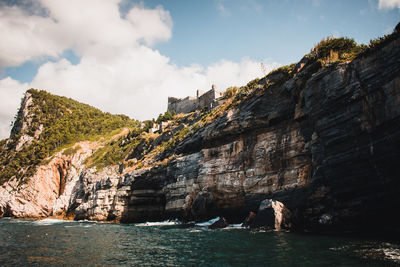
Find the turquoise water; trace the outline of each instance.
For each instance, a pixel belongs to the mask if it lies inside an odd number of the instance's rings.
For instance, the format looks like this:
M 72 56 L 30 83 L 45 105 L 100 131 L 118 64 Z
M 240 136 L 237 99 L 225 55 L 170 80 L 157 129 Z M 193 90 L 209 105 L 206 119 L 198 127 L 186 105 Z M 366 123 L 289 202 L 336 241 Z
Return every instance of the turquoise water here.
M 0 266 L 363 266 L 367 265 L 380 266 L 400 264 L 400 244 L 378 240 L 288 233 L 252 231 L 234 226 L 228 229 L 208 230 L 206 225 L 183 225 L 172 222 L 149 224 L 120 224 L 85 222 L 76 222 L 52 220 L 33 221 L 14 219 L 0 219 Z

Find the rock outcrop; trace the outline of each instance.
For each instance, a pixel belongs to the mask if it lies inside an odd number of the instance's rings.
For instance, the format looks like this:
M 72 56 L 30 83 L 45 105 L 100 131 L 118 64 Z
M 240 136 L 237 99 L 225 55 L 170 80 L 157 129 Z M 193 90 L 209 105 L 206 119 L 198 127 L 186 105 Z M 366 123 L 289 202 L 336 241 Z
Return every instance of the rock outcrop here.
M 221 229 L 226 227 L 230 225 L 229 224 L 225 218 L 219 218 L 218 220 L 211 224 L 208 228 L 211 229 Z
M 248 225 L 252 228 L 259 228 L 261 227 L 271 229 L 278 231 L 291 229 L 291 214 L 289 210 L 281 202 L 269 199 L 266 199 L 261 202 L 256 216 L 252 220 L 252 222 Z M 247 218 L 251 218 L 251 214 L 250 216 Z
M 81 142 L 75 145 L 80 147 L 73 155 L 65 155 L 61 152 L 56 153 L 52 158 L 49 163 L 38 167 L 34 176 L 21 183 L 15 179 L 11 179 L 0 187 L 0 212 L 2 216 L 25 217 L 35 217 L 64 216 L 69 207 L 71 198 L 74 192 L 74 187 L 78 181 L 79 175 L 84 169 L 84 160 L 93 152 L 94 144 L 89 142 Z
M 71 206 L 69 211 L 81 218 L 106 220 L 137 221 L 156 220 L 177 217 L 184 220 L 204 220 L 217 216 L 223 216 L 231 222 L 243 221 L 250 211 L 257 212 L 261 201 L 265 199 L 274 199 L 286 207 L 291 214 L 293 228 L 354 230 L 360 227 L 376 227 L 385 219 L 387 225 L 394 221 L 391 217 L 393 207 L 399 207 L 399 182 L 396 165 L 399 161 L 400 127 L 400 43 L 398 37 L 378 51 L 349 62 L 342 63 L 321 69 L 316 63 L 303 63 L 298 73 L 291 79 L 280 85 L 270 87 L 264 94 L 251 98 L 182 142 L 176 149 L 176 153 L 183 155 L 164 166 L 127 173 L 118 178 L 107 175 L 85 187 L 81 194 L 85 196 Z
M 267 88 L 263 93 L 254 95 L 181 142 L 174 151 L 178 157 L 163 165 L 122 173 L 115 167 L 106 168 L 100 172 L 89 169 L 71 167 L 76 165 L 74 159 L 64 159 L 67 172 L 65 186 L 64 193 L 56 177 L 49 198 L 40 197 L 43 202 L 53 203 L 53 209 L 26 195 L 9 200 L 14 186 L 6 185 L 1 194 L 9 196 L 1 198 L 0 206 L 4 215 L 23 216 L 18 205 L 41 207 L 34 211 L 41 216 L 47 216 L 60 211 L 76 219 L 105 220 L 132 222 L 178 218 L 182 220 L 204 220 L 220 216 L 231 222 L 242 222 L 250 212 L 258 213 L 261 202 L 266 199 L 274 199 L 270 203 L 271 225 L 276 229 L 353 230 L 387 227 L 399 228 L 394 213 L 400 206 L 400 182 L 397 166 L 400 156 L 400 41 L 398 35 L 381 48 L 361 56 L 352 61 L 333 64 L 324 67 L 317 61 L 311 61 L 305 58 L 296 66 L 294 75 L 288 80 L 281 82 L 282 77 L 268 76 L 259 83 L 261 87 Z M 42 188 L 31 195 L 43 194 Z M 56 167 L 54 177 L 60 176 Z M 290 213 L 290 224 L 286 219 Z

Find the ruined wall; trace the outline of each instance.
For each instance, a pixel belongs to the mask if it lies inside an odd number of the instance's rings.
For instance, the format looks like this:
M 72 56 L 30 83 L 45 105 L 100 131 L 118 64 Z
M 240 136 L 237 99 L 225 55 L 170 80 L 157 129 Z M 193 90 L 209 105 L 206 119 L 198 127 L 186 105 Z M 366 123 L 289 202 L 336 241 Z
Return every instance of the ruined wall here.
M 333 65 L 321 69 L 318 62 L 306 62 L 296 76 L 282 84 L 270 87 L 264 94 L 253 97 L 188 138 L 177 147 L 175 153 L 181 156 L 166 165 L 126 174 L 116 188 L 129 186 L 129 192 L 124 189 L 124 195 L 114 199 L 121 205 L 118 219 L 125 221 L 137 221 L 156 220 L 176 217 L 189 220 L 209 218 L 213 216 L 224 216 L 231 221 L 240 221 L 251 211 L 257 211 L 261 201 L 265 199 L 274 199 L 283 203 L 293 215 L 293 226 L 305 229 L 349 230 L 393 228 L 398 229 L 396 210 L 400 208 L 400 182 L 398 175 L 400 137 L 400 66 L 398 62 L 400 55 L 400 40 L 395 40 L 382 49 L 352 62 Z M 81 209 L 79 218 L 99 218 Z M 97 196 L 96 190 L 93 186 L 89 195 Z M 111 212 L 107 205 L 96 207 Z
M 183 99 L 179 99 L 170 97 L 168 99 L 168 110 L 172 112 L 174 110 L 176 114 L 183 113 L 187 113 L 192 112 L 196 110 L 198 106 L 198 102 L 196 97 L 187 97 Z
M 198 108 L 201 109 L 205 107 L 209 109 L 211 109 L 217 106 L 218 104 L 219 103 L 215 100 L 222 95 L 220 93 L 214 89 L 212 89 L 203 94 L 198 98 Z
M 108 167 L 102 172 L 98 173 L 93 170 L 83 170 L 82 162 L 72 160 L 68 165 L 71 171 L 78 165 L 77 171 L 65 183 L 65 188 L 70 188 L 68 212 L 77 219 L 118 220 L 130 222 L 179 218 L 187 220 L 224 216 L 232 222 L 240 222 L 251 211 L 256 212 L 263 199 L 274 199 L 284 204 L 293 215 L 293 225 L 302 229 L 353 230 L 361 229 L 374 230 L 388 227 L 399 233 L 397 211 L 400 207 L 400 181 L 398 173 L 400 152 L 400 40 L 397 38 L 378 50 L 349 62 L 337 63 L 323 67 L 318 61 L 313 61 L 305 57 L 296 67 L 294 77 L 283 82 L 278 75 L 268 76 L 269 89 L 242 102 L 211 123 L 203 127 L 175 147 L 174 153 L 177 157 L 166 164 L 122 174 Z M 9 188 L 4 188 L 0 195 L 10 194 L 0 202 L 0 213 L 17 216 L 28 214 L 19 212 L 24 206 L 33 205 L 38 216 L 49 215 L 52 205 L 45 205 L 37 211 L 38 204 L 30 199 L 31 192 L 22 188 L 16 201 Z M 51 187 L 52 196 L 60 197 L 60 172 L 56 170 L 33 181 L 54 181 L 56 186 Z M 45 203 L 49 202 L 41 192 L 35 189 L 38 198 Z
M 218 101 L 215 100 L 222 95 L 220 92 L 216 91 L 215 86 L 212 87 L 214 88 L 206 92 L 201 91 L 197 90 L 197 97 L 187 97 L 183 99 L 172 97 L 168 97 L 168 110 L 173 111 L 178 114 L 179 113 L 188 113 L 206 107 L 210 109 L 215 107 L 218 105 Z

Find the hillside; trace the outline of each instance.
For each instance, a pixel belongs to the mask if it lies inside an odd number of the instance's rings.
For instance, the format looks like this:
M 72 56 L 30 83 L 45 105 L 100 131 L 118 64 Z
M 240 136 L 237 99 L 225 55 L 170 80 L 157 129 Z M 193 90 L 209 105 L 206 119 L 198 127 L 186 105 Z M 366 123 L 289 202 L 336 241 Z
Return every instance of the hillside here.
M 137 123 L 123 115 L 110 115 L 90 106 L 65 97 L 56 96 L 41 90 L 29 89 L 22 100 L 21 105 L 12 127 L 10 138 L 1 141 L 0 148 L 0 183 L 3 183 L 13 177 L 22 180 L 33 175 L 38 165 L 43 164 L 57 151 L 72 145 L 79 141 L 86 140 L 93 140 L 97 139 L 123 127 L 133 127 Z
M 81 219 L 132 222 L 179 218 L 184 221 L 203 220 L 220 215 L 230 222 L 246 222 L 249 226 L 258 227 L 336 231 L 349 231 L 377 229 L 399 229 L 393 211 L 399 208 L 400 181 L 397 174 L 400 140 L 400 25 L 393 34 L 371 41 L 369 45 L 360 45 L 348 38 L 328 38 L 321 41 L 297 63 L 279 68 L 262 78 L 251 81 L 245 86 L 228 88 L 219 106 L 210 110 L 205 109 L 187 114 L 163 114 L 157 121 L 168 121 L 168 125 L 159 133 L 147 133 L 153 122 L 147 121 L 143 129 L 127 117 L 107 114 L 69 99 L 53 96 L 43 91 L 29 90 L 22 102 L 10 139 L 3 141 L 1 181 L 6 181 L 0 189 L 0 212 L 3 216 L 32 217 L 62 216 L 75 219 Z M 23 177 L 30 177 L 25 184 L 18 184 Z

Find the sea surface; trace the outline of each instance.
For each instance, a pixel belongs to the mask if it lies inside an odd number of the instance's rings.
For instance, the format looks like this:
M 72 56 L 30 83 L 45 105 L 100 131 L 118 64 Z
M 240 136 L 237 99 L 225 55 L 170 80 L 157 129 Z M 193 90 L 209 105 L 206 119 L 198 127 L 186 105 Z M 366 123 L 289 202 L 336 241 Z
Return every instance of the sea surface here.
M 198 224 L 182 224 L 176 221 L 154 223 L 128 224 L 65 221 L 52 219 L 46 219 L 38 221 L 2 218 L 0 222 L 0 266 L 396 266 L 400 265 L 400 244 L 395 242 L 362 238 L 329 236 L 268 231 L 254 231 L 242 228 L 238 225 L 232 225 L 226 229 L 208 230 L 209 222 Z

